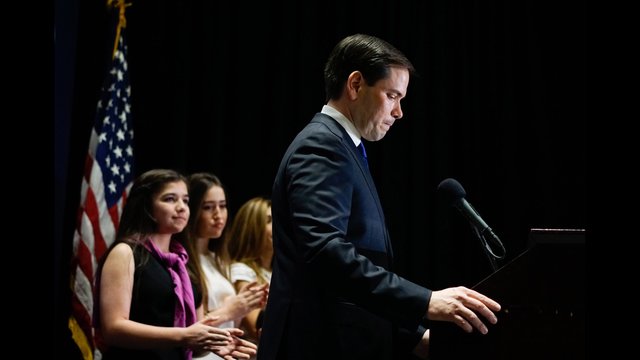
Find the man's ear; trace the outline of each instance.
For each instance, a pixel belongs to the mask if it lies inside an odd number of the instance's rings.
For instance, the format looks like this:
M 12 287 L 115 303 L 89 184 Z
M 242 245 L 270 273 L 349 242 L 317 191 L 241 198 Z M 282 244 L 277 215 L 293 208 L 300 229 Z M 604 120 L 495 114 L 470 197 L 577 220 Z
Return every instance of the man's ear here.
M 363 85 L 364 80 L 360 71 L 353 71 L 349 76 L 347 80 L 346 85 L 347 89 L 346 89 L 348 96 L 350 100 L 354 100 L 357 98 L 357 94 L 360 89 Z

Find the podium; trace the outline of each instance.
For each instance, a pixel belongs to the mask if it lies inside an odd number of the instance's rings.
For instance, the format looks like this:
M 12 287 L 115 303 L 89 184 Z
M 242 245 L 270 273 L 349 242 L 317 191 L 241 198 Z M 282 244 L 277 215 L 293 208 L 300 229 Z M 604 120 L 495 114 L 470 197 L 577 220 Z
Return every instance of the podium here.
M 498 323 L 494 325 L 483 319 L 489 330 L 487 336 L 475 331 L 469 334 L 456 325 L 448 322 L 432 322 L 430 338 L 430 360 L 477 359 L 564 359 L 586 359 L 586 344 L 585 321 L 586 314 L 585 289 L 586 277 L 585 234 L 583 229 L 531 229 L 528 249 L 472 288 L 499 302 L 503 309 L 497 314 Z

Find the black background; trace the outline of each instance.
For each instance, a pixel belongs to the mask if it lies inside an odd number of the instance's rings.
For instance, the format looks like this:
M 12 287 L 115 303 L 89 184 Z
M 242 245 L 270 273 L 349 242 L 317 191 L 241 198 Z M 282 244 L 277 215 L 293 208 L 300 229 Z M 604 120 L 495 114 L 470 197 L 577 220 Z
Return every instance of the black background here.
M 126 36 L 132 92 L 132 108 L 135 136 L 136 175 L 151 168 L 173 168 L 183 172 L 211 171 L 225 182 L 232 217 L 241 203 L 257 195 L 269 195 L 279 161 L 290 141 L 324 104 L 322 69 L 332 47 L 344 36 L 358 32 L 379 36 L 406 53 L 420 75 L 412 79 L 403 106 L 404 118 L 398 121 L 382 141 L 366 143 L 370 167 L 380 193 L 394 245 L 397 273 L 433 289 L 457 285 L 471 286 L 491 273 L 488 261 L 465 220 L 437 197 L 436 186 L 445 178 L 454 177 L 465 187 L 467 198 L 506 245 L 508 261 L 525 250 L 529 228 L 587 228 L 587 220 L 587 16 L 585 2 L 420 1 L 311 1 L 293 5 L 240 2 L 137 0 L 127 10 Z M 101 1 L 58 0 L 55 9 L 55 100 L 54 333 L 62 353 L 73 349 L 66 327 L 69 297 L 69 261 L 83 166 L 99 93 L 109 64 L 113 41 L 113 18 Z

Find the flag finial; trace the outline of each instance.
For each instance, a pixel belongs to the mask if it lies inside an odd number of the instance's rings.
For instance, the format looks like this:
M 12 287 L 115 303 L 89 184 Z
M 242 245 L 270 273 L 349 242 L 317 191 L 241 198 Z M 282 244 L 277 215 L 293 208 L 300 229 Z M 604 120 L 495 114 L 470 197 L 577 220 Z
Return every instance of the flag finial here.
M 107 7 L 114 8 L 119 10 L 119 18 L 117 27 L 116 32 L 115 41 L 112 55 L 112 59 L 114 58 L 116 53 L 120 36 L 121 30 L 122 28 L 126 28 L 126 20 L 125 13 L 126 7 L 133 5 L 130 3 L 126 3 L 125 0 L 107 0 Z

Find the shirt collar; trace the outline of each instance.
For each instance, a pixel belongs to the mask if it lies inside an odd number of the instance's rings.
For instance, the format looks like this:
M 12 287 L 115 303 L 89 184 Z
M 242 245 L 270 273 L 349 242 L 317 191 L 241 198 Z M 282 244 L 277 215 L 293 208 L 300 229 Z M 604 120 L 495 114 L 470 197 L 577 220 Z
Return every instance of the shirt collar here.
M 337 121 L 347 132 L 350 137 L 354 143 L 356 147 L 362 142 L 360 133 L 352 122 L 347 119 L 348 118 L 336 109 L 328 105 L 324 105 L 320 112 L 331 117 Z

